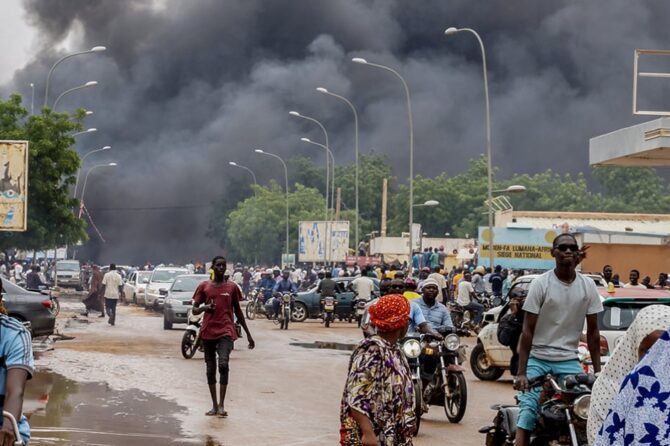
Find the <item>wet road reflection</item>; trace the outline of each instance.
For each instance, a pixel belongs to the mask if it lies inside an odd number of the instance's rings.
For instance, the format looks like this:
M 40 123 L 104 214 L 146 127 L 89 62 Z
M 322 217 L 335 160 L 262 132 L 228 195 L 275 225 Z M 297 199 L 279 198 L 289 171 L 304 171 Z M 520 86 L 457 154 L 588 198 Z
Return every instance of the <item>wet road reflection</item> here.
M 217 444 L 207 440 L 182 437 L 179 423 L 173 414 L 186 410 L 182 406 L 141 391 L 115 391 L 103 384 L 95 383 L 80 383 L 69 380 L 62 376 L 45 370 L 38 370 L 33 379 L 28 383 L 24 400 L 24 411 L 30 422 L 33 439 L 30 444 L 49 445 L 106 445 L 145 446 L 206 444 L 212 446 Z

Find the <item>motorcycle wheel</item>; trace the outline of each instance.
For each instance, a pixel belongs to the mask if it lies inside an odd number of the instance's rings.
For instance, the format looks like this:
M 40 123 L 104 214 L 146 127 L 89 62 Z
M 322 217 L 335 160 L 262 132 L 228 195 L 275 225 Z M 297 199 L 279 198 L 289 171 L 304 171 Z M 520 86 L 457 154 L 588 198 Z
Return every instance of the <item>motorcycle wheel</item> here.
M 447 386 L 451 389 L 451 394 L 450 398 L 445 391 L 444 398 L 444 408 L 446 416 L 451 423 L 457 423 L 461 421 L 465 413 L 467 402 L 467 385 L 463 372 L 458 373 L 452 373 L 447 376 Z
M 330 315 L 327 314 L 325 320 L 325 327 L 328 328 L 329 328 L 331 319 Z
M 185 359 L 191 359 L 194 355 L 198 347 L 196 344 L 196 338 L 195 334 L 191 331 L 186 331 L 182 337 L 181 346 L 181 350 L 182 354 Z
M 290 308 L 285 311 L 284 318 L 284 329 L 287 330 L 291 316 Z
M 361 326 L 362 317 L 357 317 L 357 325 L 359 329 Z
M 422 401 L 423 395 L 422 383 L 420 380 L 414 384 L 415 407 L 416 427 L 413 436 L 417 436 L 419 431 L 420 427 L 422 412 Z
M 256 303 L 253 301 L 247 304 L 245 312 L 246 314 L 247 319 L 251 320 L 255 319 L 255 311 Z
M 51 295 L 53 296 L 50 296 L 51 304 L 51 308 L 50 310 L 54 316 L 58 316 L 58 315 L 60 311 L 60 306 L 59 299 L 55 296 Z

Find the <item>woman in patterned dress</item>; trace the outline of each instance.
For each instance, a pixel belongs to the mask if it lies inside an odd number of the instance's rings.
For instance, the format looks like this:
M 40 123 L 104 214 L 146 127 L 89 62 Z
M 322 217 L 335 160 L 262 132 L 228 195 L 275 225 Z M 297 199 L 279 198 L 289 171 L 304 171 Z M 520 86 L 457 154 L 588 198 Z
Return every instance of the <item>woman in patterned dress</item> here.
M 388 295 L 380 298 L 369 310 L 371 322 L 378 333 L 361 341 L 352 355 L 342 400 L 340 414 L 340 444 L 344 446 L 412 446 L 412 433 L 415 429 L 414 398 L 413 386 L 408 364 L 398 345 L 398 341 L 406 334 L 411 304 L 401 295 Z

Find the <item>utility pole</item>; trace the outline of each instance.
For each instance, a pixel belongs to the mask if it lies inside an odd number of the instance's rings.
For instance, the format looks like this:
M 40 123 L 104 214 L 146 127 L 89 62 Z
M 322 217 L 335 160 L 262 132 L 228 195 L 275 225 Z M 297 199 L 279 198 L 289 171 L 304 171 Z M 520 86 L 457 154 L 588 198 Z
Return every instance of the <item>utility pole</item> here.
M 336 208 L 335 221 L 339 221 L 340 220 L 341 200 L 341 187 L 337 187 L 336 198 Z
M 385 238 L 387 227 L 387 210 L 388 188 L 388 179 L 384 177 L 383 182 L 382 199 L 381 222 L 380 236 Z

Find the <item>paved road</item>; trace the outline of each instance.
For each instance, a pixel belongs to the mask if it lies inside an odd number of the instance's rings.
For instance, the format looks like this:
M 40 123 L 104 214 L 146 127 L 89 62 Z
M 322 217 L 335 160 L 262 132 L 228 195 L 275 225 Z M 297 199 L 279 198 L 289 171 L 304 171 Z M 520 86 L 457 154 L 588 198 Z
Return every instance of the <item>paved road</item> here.
M 82 317 L 72 317 L 79 304 L 64 302 L 59 324 L 67 334 L 75 336 L 74 340 L 57 342 L 55 351 L 47 353 L 38 359 L 38 367 L 47 368 L 76 381 L 105 382 L 110 388 L 122 391 L 137 389 L 178 403 L 183 408 L 173 413 L 182 423 L 184 443 L 176 439 L 175 444 L 194 444 L 186 438 L 208 438 L 208 445 L 320 445 L 337 443 L 339 405 L 350 352 L 331 349 L 308 348 L 316 341 L 348 344 L 358 342 L 361 333 L 352 324 L 336 323 L 328 330 L 316 321 L 291 324 L 288 331 L 281 331 L 273 322 L 263 319 L 249 322 L 257 344 L 255 351 L 248 350 L 244 339 L 237 340 L 232 357 L 230 381 L 226 408 L 230 415 L 227 419 L 213 419 L 202 416 L 210 404 L 205 378 L 202 352 L 190 360 L 183 359 L 178 351 L 183 329 L 163 330 L 161 317 L 137 307 L 120 307 L 116 327 L 107 326 L 105 319 L 90 317 L 87 322 L 81 322 Z M 464 420 L 458 425 L 449 424 L 441 407 L 431 407 L 423 422 L 415 444 L 420 446 L 454 444 L 466 445 L 484 445 L 484 436 L 476 431 L 494 417 L 489 405 L 498 402 L 512 402 L 513 392 L 507 375 L 497 382 L 479 382 L 468 369 L 468 407 Z M 465 342 L 471 346 L 475 338 L 465 338 Z

